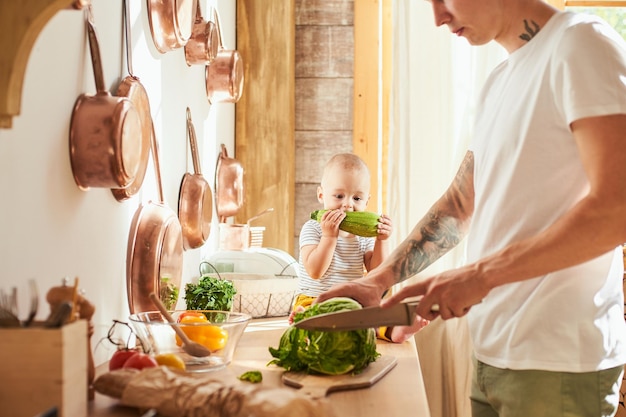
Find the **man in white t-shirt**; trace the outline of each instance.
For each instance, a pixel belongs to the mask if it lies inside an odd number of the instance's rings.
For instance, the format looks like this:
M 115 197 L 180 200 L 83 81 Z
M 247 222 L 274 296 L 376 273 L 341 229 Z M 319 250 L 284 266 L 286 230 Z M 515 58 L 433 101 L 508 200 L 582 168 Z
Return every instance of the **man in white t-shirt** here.
M 403 288 L 382 304 L 395 304 L 405 297 L 424 295 L 415 312 L 426 319 L 467 316 L 474 347 L 475 367 L 471 398 L 473 417 L 612 416 L 617 410 L 623 366 L 626 361 L 626 327 L 624 315 L 622 243 L 626 242 L 626 46 L 622 38 L 606 23 L 594 17 L 558 11 L 541 0 L 431 0 L 437 26 L 447 25 L 451 32 L 478 46 L 494 40 L 507 50 L 510 56 L 494 70 L 484 87 L 478 103 L 474 137 L 454 181 L 399 247 L 376 269 L 362 279 L 334 287 L 317 298 L 319 302 L 334 296 L 351 296 L 365 305 L 379 304 L 383 291 L 423 270 L 467 236 L 467 264 Z

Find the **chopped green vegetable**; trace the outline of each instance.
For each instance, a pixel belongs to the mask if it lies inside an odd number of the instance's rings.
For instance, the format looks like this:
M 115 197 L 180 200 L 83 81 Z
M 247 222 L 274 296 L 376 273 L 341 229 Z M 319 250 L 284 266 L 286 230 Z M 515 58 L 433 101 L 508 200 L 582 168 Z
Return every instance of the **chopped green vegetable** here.
M 198 284 L 191 283 L 187 283 L 185 287 L 185 293 L 184 298 L 186 302 L 186 306 L 188 310 L 215 310 L 230 311 L 236 291 L 232 281 L 220 279 L 208 275 L 204 275 L 199 279 Z
M 282 335 L 278 348 L 268 348 L 274 359 L 268 364 L 275 364 L 284 368 L 289 371 L 304 371 L 308 373 L 319 374 L 337 375 L 349 373 L 356 374 L 360 372 L 381 355 L 376 350 L 376 338 L 374 329 L 367 329 L 348 331 L 336 331 L 328 332 L 299 329 L 292 325 Z M 294 323 L 316 315 L 345 310 L 353 310 L 362 308 L 358 302 L 348 298 L 339 297 L 315 304 L 303 311 L 295 314 Z
M 262 373 L 259 371 L 248 371 L 241 374 L 238 378 L 243 381 L 248 381 L 254 383 L 258 383 L 262 382 Z
M 160 285 L 160 299 L 165 306 L 167 310 L 172 310 L 175 306 L 178 300 L 179 292 L 179 288 L 172 283 L 168 277 L 162 277 Z

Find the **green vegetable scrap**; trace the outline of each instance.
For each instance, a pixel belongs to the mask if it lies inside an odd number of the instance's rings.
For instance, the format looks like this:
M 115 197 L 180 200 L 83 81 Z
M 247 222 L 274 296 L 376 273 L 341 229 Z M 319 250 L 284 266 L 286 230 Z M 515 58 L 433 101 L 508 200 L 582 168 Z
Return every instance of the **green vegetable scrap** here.
M 165 306 L 167 310 L 172 310 L 175 306 L 178 300 L 179 292 L 179 288 L 172 283 L 168 277 L 162 277 L 160 285 L 160 299 Z
M 378 226 L 380 215 L 376 213 L 364 211 L 356 212 L 348 211 L 345 218 L 342 221 L 339 226 L 340 229 L 352 234 L 364 237 L 376 237 L 378 234 Z M 311 213 L 310 218 L 319 222 L 320 222 L 322 216 L 327 210 L 316 210 Z
M 367 329 L 348 331 L 336 331 L 328 332 L 299 329 L 292 325 L 283 334 L 280 340 L 278 348 L 269 348 L 270 354 L 275 358 L 268 363 L 283 367 L 288 371 L 303 371 L 313 374 L 339 375 L 349 373 L 358 374 L 381 355 L 376 350 L 376 337 L 374 329 Z M 294 323 L 316 315 L 345 310 L 353 310 L 362 308 L 358 302 L 348 298 L 338 297 L 313 305 L 302 312 L 296 313 L 294 317 Z
M 262 382 L 262 373 L 259 371 L 248 371 L 241 374 L 238 378 L 243 381 L 248 381 L 254 383 L 258 383 Z
M 191 283 L 187 283 L 185 287 L 185 293 L 184 298 L 186 302 L 186 306 L 188 310 L 213 310 L 230 311 L 236 291 L 232 281 L 220 279 L 208 275 L 204 275 L 199 279 L 198 284 Z

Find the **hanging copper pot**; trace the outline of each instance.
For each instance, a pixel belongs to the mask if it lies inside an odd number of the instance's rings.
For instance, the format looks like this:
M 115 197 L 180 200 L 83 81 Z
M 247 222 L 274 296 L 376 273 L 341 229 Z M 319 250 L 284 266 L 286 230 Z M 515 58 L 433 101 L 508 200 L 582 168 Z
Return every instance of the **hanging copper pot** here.
M 210 104 L 222 102 L 236 103 L 240 98 L 243 90 L 244 76 L 243 62 L 240 53 L 236 50 L 229 50 L 224 47 L 219 15 L 216 9 L 213 9 L 216 24 L 219 37 L 219 46 L 217 55 L 213 61 L 205 68 L 206 91 L 208 100 Z
M 235 159 L 228 156 L 227 150 L 225 145 L 221 143 L 221 151 L 218 157 L 215 178 L 215 202 L 217 214 L 221 223 L 226 222 L 226 218 L 236 215 L 242 206 L 244 199 L 244 189 L 243 182 L 244 170 L 240 162 Z
M 147 0 L 148 15 L 151 34 L 156 48 L 161 53 L 165 53 L 183 47 L 188 41 L 191 35 L 196 9 L 196 4 L 198 0 Z
M 136 178 L 141 158 L 141 122 L 139 113 L 128 98 L 113 96 L 105 88 L 99 47 L 90 6 L 85 11 L 90 49 L 97 91 L 95 95 L 82 94 L 76 100 L 71 117 L 69 137 L 71 167 L 76 184 L 83 190 L 91 187 L 118 188 L 126 187 Z
M 160 294 L 161 278 L 168 278 L 170 283 L 179 288 L 182 279 L 183 257 L 183 242 L 181 225 L 175 213 L 166 205 L 163 194 L 157 143 L 153 125 L 151 125 L 151 147 L 159 197 L 159 201 L 140 205 L 132 220 L 129 234 L 127 250 L 127 294 L 130 311 L 132 313 L 154 310 L 154 306 L 149 296 L 150 293 Z
M 129 6 L 127 0 L 123 0 L 124 12 L 123 16 L 124 20 L 124 29 L 126 56 L 128 75 L 123 79 L 118 87 L 116 94 L 118 96 L 128 98 L 133 104 L 139 114 L 141 125 L 141 149 L 138 169 L 135 177 L 127 187 L 123 188 L 115 188 L 111 189 L 113 196 L 119 201 L 125 200 L 136 194 L 140 189 L 144 179 L 148 164 L 150 149 L 151 147 L 150 142 L 152 123 L 151 110 L 147 92 L 137 76 L 134 75 L 132 67 L 132 50 Z
M 192 31 L 192 35 L 184 47 L 186 62 L 189 66 L 198 64 L 203 65 L 210 65 L 217 55 L 219 46 L 219 33 L 216 24 L 212 21 L 205 21 L 201 12 L 200 2 L 198 0 L 197 5 L 196 16 Z
M 189 138 L 194 169 L 194 173 L 185 173 L 182 180 L 179 195 L 179 202 L 178 215 L 181 223 L 183 236 L 183 245 L 186 250 L 201 247 L 209 237 L 212 217 L 212 194 L 208 183 L 201 173 L 201 166 L 200 162 L 196 135 L 189 108 L 187 108 L 187 134 Z

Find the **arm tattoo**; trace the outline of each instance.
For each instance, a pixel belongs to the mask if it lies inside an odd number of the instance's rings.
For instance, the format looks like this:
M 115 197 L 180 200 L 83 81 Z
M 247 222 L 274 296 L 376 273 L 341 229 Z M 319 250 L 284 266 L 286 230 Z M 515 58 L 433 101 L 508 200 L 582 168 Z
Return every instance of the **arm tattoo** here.
M 457 245 L 465 235 L 465 229 L 464 225 L 473 211 L 473 187 L 467 185 L 472 183 L 474 161 L 472 152 L 467 154 L 450 188 L 443 198 L 437 202 L 417 225 L 404 246 L 404 251 L 397 255 L 394 267 L 397 282 L 400 282 L 420 272 Z
M 526 32 L 527 33 L 523 33 L 518 37 L 522 39 L 522 40 L 529 41 L 539 32 L 540 28 L 538 24 L 535 21 L 531 21 L 533 27 L 531 27 L 528 21 L 529 20 L 524 19 L 524 24 Z

